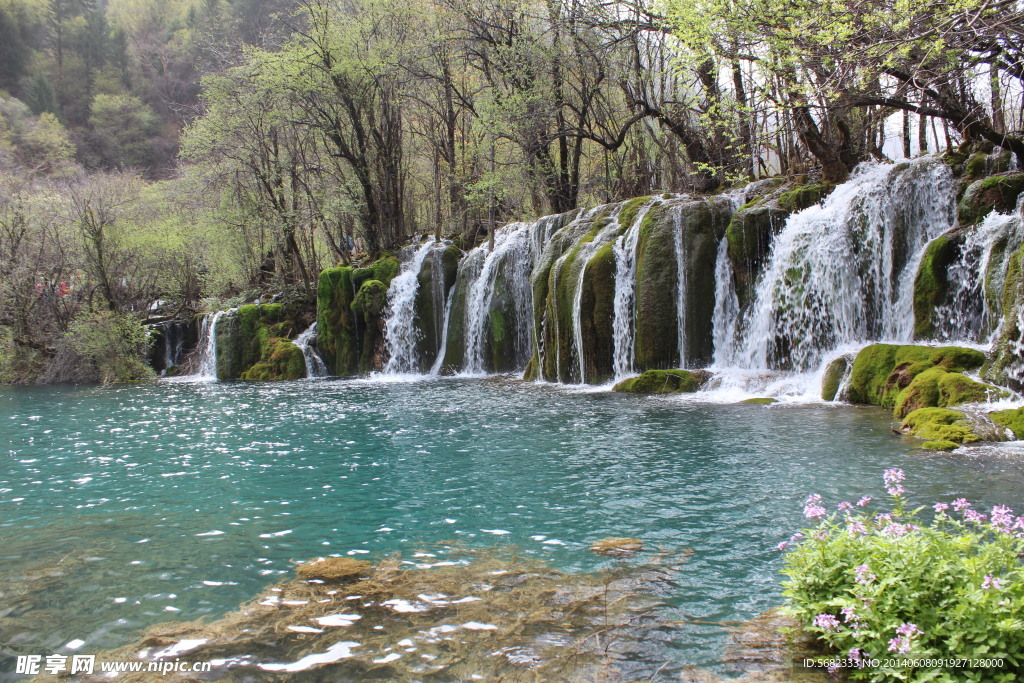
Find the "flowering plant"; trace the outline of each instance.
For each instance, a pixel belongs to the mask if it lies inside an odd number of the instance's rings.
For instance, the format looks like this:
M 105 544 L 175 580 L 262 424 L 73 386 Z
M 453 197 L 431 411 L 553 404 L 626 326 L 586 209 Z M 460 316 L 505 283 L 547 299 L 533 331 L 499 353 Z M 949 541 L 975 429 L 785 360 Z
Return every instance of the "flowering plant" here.
M 984 515 L 963 498 L 933 505 L 934 517 L 928 524 L 919 516 L 924 508 L 906 511 L 903 470 L 887 469 L 883 480 L 892 503 L 890 511 L 870 513 L 866 508 L 870 499 L 863 498 L 855 505 L 844 501 L 829 515 L 820 496 L 809 496 L 803 514 L 817 525 L 778 545 L 786 551 L 784 593 L 788 600 L 787 612 L 839 654 L 832 661 L 843 659 L 843 668 L 852 679 L 880 681 L 1024 681 L 1024 570 L 1019 559 L 1024 555 L 1024 517 L 1017 517 L 1009 507 L 997 505 Z

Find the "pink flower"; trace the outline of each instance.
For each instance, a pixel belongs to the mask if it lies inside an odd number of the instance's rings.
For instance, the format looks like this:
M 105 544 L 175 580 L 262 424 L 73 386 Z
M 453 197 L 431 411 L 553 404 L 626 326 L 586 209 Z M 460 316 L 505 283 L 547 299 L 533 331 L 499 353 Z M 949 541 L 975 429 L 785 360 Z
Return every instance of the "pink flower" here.
M 904 623 L 895 631 L 899 635 L 904 635 L 908 637 L 912 637 L 916 634 L 923 634 L 923 632 L 918 628 L 916 624 L 910 623 Z
M 872 500 L 871 497 L 863 496 L 857 501 L 856 505 L 860 507 L 864 507 Z
M 839 620 L 833 615 L 824 613 L 816 616 L 813 621 L 813 626 L 827 632 L 836 632 L 840 630 L 841 626 Z
M 837 511 L 845 511 L 852 510 L 853 504 L 847 501 L 845 501 L 840 503 L 837 507 Z
M 890 639 L 888 650 L 900 653 L 901 654 L 906 654 L 910 652 L 910 641 L 900 636 Z
M 953 501 L 952 506 L 955 511 L 961 511 L 967 508 L 970 508 L 971 504 L 967 500 L 963 498 L 958 498 Z
M 847 529 L 848 533 L 862 536 L 867 534 L 869 532 L 861 520 L 852 520 L 848 522 Z
M 938 503 L 933 506 L 933 509 L 938 513 L 942 513 L 949 509 L 949 505 L 945 503 Z
M 820 495 L 816 494 L 810 495 L 805 503 L 804 512 L 805 517 L 809 519 L 822 519 L 827 513 L 826 509 L 820 505 L 822 499 Z
M 900 484 L 905 480 L 905 474 L 901 469 L 895 468 L 885 470 L 883 477 L 887 491 L 891 495 L 898 496 L 905 492 Z
M 985 576 L 981 586 L 982 590 L 1000 590 L 1002 586 L 1002 580 L 994 577 L 990 574 Z
M 788 545 L 788 542 L 784 541 L 782 542 L 781 542 L 776 546 L 777 550 L 781 551 L 785 551 Z
M 968 521 L 978 524 L 980 524 L 986 520 L 987 516 L 983 514 L 981 514 L 974 510 L 969 509 L 964 512 L 964 518 Z
M 1001 531 L 1005 533 L 1009 533 L 1013 527 L 1015 520 L 1012 509 L 1006 506 L 997 505 L 992 508 L 991 515 L 991 523 Z
M 863 585 L 869 583 L 877 577 L 872 573 L 870 573 L 869 568 L 867 564 L 863 564 L 855 568 L 856 575 L 855 580 L 858 583 Z
M 882 513 L 877 515 L 876 515 L 875 519 L 879 522 L 892 522 L 892 515 L 888 513 Z

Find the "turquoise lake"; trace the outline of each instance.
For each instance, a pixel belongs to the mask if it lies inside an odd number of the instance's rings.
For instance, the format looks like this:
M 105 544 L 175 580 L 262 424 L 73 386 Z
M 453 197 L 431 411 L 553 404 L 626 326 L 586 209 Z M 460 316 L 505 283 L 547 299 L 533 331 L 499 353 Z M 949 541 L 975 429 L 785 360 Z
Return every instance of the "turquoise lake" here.
M 591 553 L 589 544 L 607 536 L 639 537 L 650 548 L 692 552 L 678 587 L 661 610 L 666 621 L 745 621 L 780 603 L 781 557 L 775 546 L 802 526 L 802 504 L 809 493 L 821 493 L 831 505 L 865 495 L 882 498 L 882 470 L 901 466 L 912 501 L 924 503 L 964 496 L 982 505 L 1024 503 L 1024 458 L 1012 450 L 964 449 L 952 455 L 918 451 L 914 442 L 892 433 L 890 415 L 878 409 L 831 405 L 765 406 L 635 397 L 499 378 L 412 381 L 318 380 L 266 384 L 165 382 L 122 388 L 0 388 L 0 657 L 0 671 L 10 671 L 13 655 L 63 652 L 78 639 L 77 652 L 90 653 L 132 642 L 148 624 L 222 616 L 272 583 L 293 575 L 295 563 L 332 553 L 373 560 L 454 540 L 475 548 L 511 543 L 563 571 L 588 571 L 615 561 Z M 664 630 L 674 668 L 694 664 L 719 670 L 726 630 L 710 624 L 680 624 Z

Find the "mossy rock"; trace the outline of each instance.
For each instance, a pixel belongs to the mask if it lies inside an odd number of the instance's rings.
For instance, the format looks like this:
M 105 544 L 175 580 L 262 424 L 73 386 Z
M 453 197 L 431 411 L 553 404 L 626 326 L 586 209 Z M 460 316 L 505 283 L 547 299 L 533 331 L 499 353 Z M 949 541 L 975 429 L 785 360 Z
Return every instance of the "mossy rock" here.
M 1017 199 L 1024 189 L 1024 173 L 1016 172 L 981 179 L 971 184 L 965 191 L 958 208 L 958 216 L 961 225 L 970 225 L 978 222 L 993 210 L 1003 213 L 1012 212 L 1016 206 Z
M 938 384 L 940 395 L 938 407 L 949 407 L 969 403 L 983 402 L 1008 397 L 1008 393 L 993 386 L 980 383 L 960 373 L 950 372 L 940 378 Z
M 778 399 L 773 398 L 769 397 L 755 397 L 742 400 L 741 403 L 747 404 L 764 405 L 771 405 L 779 402 Z
M 216 332 L 217 352 L 217 375 L 220 380 L 242 379 L 258 363 L 268 360 L 273 339 L 286 339 L 295 331 L 295 312 L 282 304 L 243 305 L 231 312 L 226 313 L 218 320 Z M 268 370 L 259 367 L 256 374 L 267 374 Z M 299 377 L 304 376 L 304 363 L 303 370 Z
M 823 375 L 822 386 L 822 400 L 827 401 L 833 401 L 836 399 L 841 383 L 851 365 L 846 357 L 839 357 L 830 362 Z
M 1002 301 L 1002 319 L 1000 333 L 981 372 L 982 378 L 1000 385 L 1008 386 L 1017 391 L 1024 391 L 1024 381 L 1022 381 L 1020 350 L 1024 344 L 1024 331 L 1019 323 L 1020 310 L 1024 305 L 1024 271 L 1021 266 L 1024 255 L 1024 245 L 1011 255 L 1008 262 Z
M 985 175 L 987 171 L 987 154 L 984 152 L 975 152 L 968 157 L 963 163 L 962 169 L 963 175 L 967 178 L 979 178 Z
M 935 308 L 945 302 L 948 291 L 948 268 L 955 259 L 958 251 L 953 241 L 948 236 L 940 236 L 928 244 L 915 277 L 913 294 L 914 334 L 915 339 L 926 339 L 935 337 L 936 331 Z
M 918 409 L 939 406 L 941 396 L 939 386 L 940 380 L 949 374 L 944 368 L 932 367 L 916 375 L 909 384 L 898 393 L 894 410 L 894 415 L 899 418 L 903 418 Z
M 902 429 L 912 435 L 930 441 L 942 441 L 963 444 L 976 442 L 982 440 L 975 433 L 971 424 L 963 412 L 943 408 L 929 407 L 916 410 L 907 415 L 902 424 Z
M 587 382 L 601 385 L 614 377 L 613 367 L 614 345 L 613 325 L 614 320 L 615 278 L 616 267 L 612 241 L 598 250 L 585 266 L 580 301 L 580 314 L 581 332 L 584 345 L 584 368 Z
M 993 422 L 1010 430 L 1017 440 L 1024 440 L 1024 408 L 1018 408 L 991 412 L 987 415 Z
M 655 198 L 652 196 L 642 196 L 628 200 L 621 208 L 618 215 L 618 221 L 620 225 L 627 228 L 633 224 L 640 209 L 643 205 Z M 594 223 L 600 223 L 599 217 Z
M 657 394 L 690 393 L 698 391 L 710 378 L 709 374 L 703 371 L 690 371 L 673 369 L 663 370 L 649 370 L 638 376 L 621 381 L 613 387 L 613 391 L 643 394 Z
M 416 329 L 421 333 L 416 345 L 421 371 L 428 371 L 439 353 L 444 334 L 446 300 L 452 293 L 457 276 L 458 266 L 462 253 L 454 244 L 443 248 L 438 247 L 430 253 L 417 276 L 418 285 L 414 305 Z
M 836 185 L 822 182 L 799 186 L 783 193 L 779 197 L 778 203 L 781 208 L 791 213 L 805 209 L 818 203 L 832 192 Z
M 934 347 L 914 345 L 873 344 L 866 347 L 859 352 L 854 362 L 846 399 L 853 403 L 864 403 L 889 408 L 904 404 L 897 416 L 902 416 L 917 408 L 939 405 L 938 380 L 944 372 L 956 372 L 975 369 L 984 361 L 985 356 L 976 350 L 960 347 Z M 927 372 L 931 372 L 925 378 L 920 377 Z
M 627 555 L 644 550 L 644 543 L 638 539 L 627 537 L 608 537 L 595 542 L 590 546 L 590 550 L 599 554 L 618 556 Z
M 951 451 L 956 449 L 960 446 L 956 442 L 940 440 L 942 441 L 926 441 L 921 444 L 920 448 L 925 450 L 946 451 Z
M 351 303 L 351 308 L 361 322 L 360 326 L 362 333 L 359 346 L 360 350 L 358 368 L 361 373 L 382 369 L 384 356 L 384 315 L 388 308 L 387 294 L 388 288 L 382 281 L 373 279 L 363 282 Z
M 656 206 L 648 210 L 641 223 L 636 254 L 635 327 L 635 361 L 637 369 L 656 368 L 669 368 L 679 365 L 677 301 L 678 267 L 674 246 L 676 227 L 664 206 Z
M 387 287 L 400 271 L 401 263 L 399 259 L 393 255 L 389 255 L 383 257 L 372 263 L 369 268 L 373 274 L 373 279 L 382 283 Z
M 888 385 L 888 379 L 897 363 L 896 356 L 899 346 L 887 344 L 874 344 L 864 348 L 857 354 L 852 367 L 847 397 L 850 402 L 882 406 L 891 406 L 895 399 L 893 387 Z
M 241 374 L 240 379 L 260 381 L 291 380 L 298 379 L 306 376 L 305 367 L 305 362 L 302 351 L 289 340 L 282 338 L 270 338 L 264 343 L 262 359 Z
M 332 375 L 348 375 L 356 372 L 358 368 L 359 346 L 358 330 L 356 317 L 351 307 L 356 291 L 353 279 L 353 267 L 339 267 L 322 270 L 318 279 L 317 298 L 317 325 L 318 347 Z

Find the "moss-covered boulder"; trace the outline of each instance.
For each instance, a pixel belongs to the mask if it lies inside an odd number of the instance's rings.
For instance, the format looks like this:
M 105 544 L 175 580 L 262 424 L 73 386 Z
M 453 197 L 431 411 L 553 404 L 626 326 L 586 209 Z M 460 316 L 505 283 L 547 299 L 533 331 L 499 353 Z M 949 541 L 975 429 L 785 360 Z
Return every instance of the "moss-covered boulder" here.
M 295 311 L 281 304 L 249 304 L 220 315 L 216 328 L 217 360 L 217 379 L 226 380 L 239 379 L 254 366 L 269 359 L 275 345 L 274 340 L 283 340 L 291 346 L 287 339 L 295 331 Z M 282 376 L 268 377 L 274 379 L 295 379 L 294 372 L 286 371 L 285 364 L 275 368 Z M 298 377 L 304 376 L 304 363 L 302 370 Z M 299 356 L 301 365 L 301 350 Z
M 344 376 L 358 372 L 359 347 L 359 330 L 357 318 L 351 308 L 356 291 L 352 277 L 353 267 L 338 267 L 323 270 L 318 278 L 317 299 L 317 324 L 318 348 L 331 374 Z
M 968 186 L 959 204 L 958 215 L 961 225 L 970 225 L 978 222 L 993 210 L 1005 213 L 1015 210 L 1017 199 L 1024 190 L 1024 173 L 1015 172 L 985 178 L 975 181 Z
M 399 273 L 401 266 L 400 260 L 395 255 L 386 255 L 366 267 L 353 269 L 351 277 L 356 291 L 368 280 L 376 280 L 381 282 L 386 286 L 390 285 L 391 280 Z
M 945 302 L 948 291 L 948 269 L 958 255 L 957 246 L 949 236 L 943 235 L 929 243 L 916 273 L 914 284 L 913 304 L 914 320 L 914 339 L 926 339 L 933 338 L 937 331 L 936 308 Z
M 987 415 L 993 422 L 1010 430 L 1013 434 L 1015 439 L 1020 440 L 1024 440 L 1024 408 L 1018 408 L 991 412 Z
M 875 344 L 866 347 L 859 352 L 853 364 L 846 399 L 854 403 L 863 403 L 897 409 L 897 416 L 901 417 L 918 408 L 938 405 L 942 396 L 938 382 L 945 374 L 977 369 L 984 361 L 984 354 L 975 350 L 962 347 L 935 347 L 908 345 Z M 969 385 L 970 379 L 960 375 L 967 382 L 957 379 L 946 379 L 948 400 L 958 400 L 977 393 L 976 388 Z M 989 391 L 995 387 L 985 387 Z
M 613 391 L 641 394 L 657 394 L 690 393 L 698 391 L 708 380 L 711 376 L 705 371 L 690 371 L 673 369 L 663 370 L 647 370 L 641 375 L 621 381 L 613 387 Z
M 976 442 L 982 439 L 975 433 L 972 425 L 963 412 L 941 408 L 929 407 L 916 410 L 907 415 L 902 424 L 903 431 L 927 441 L 963 444 Z
M 468 301 L 471 286 L 481 272 L 485 255 L 481 251 L 477 250 L 470 253 L 459 265 L 455 283 L 450 295 L 452 299 L 447 331 L 447 341 L 444 359 L 441 366 L 441 374 L 455 374 L 465 366 L 465 331 Z
M 741 403 L 747 404 L 760 405 L 772 405 L 778 403 L 778 399 L 773 398 L 769 397 L 753 397 L 742 400 Z
M 387 296 L 388 288 L 382 281 L 371 279 L 363 282 L 351 303 L 351 309 L 360 323 L 361 336 L 358 368 L 361 373 L 382 369 L 385 355 L 384 316 L 388 306 Z
M 798 186 L 781 194 L 778 201 L 780 208 L 792 213 L 805 209 L 820 202 L 834 190 L 835 185 L 823 182 L 817 182 Z
M 842 381 L 850 367 L 850 362 L 844 355 L 831 361 L 826 368 L 823 374 L 822 387 L 822 400 L 827 401 L 832 401 L 836 400 Z
M 261 381 L 298 379 L 306 376 L 305 367 L 305 362 L 302 351 L 289 340 L 281 338 L 270 338 L 264 343 L 261 359 L 240 375 L 240 379 Z

